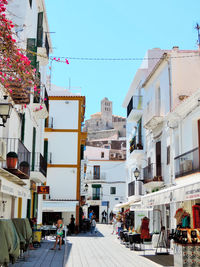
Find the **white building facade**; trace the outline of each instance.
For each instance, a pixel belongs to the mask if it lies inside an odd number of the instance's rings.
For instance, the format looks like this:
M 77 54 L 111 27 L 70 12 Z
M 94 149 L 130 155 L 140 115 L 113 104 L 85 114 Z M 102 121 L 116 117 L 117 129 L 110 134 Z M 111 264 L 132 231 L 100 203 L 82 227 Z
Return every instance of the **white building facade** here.
M 185 110 L 184 101 L 198 90 L 199 86 L 200 61 L 198 56 L 198 51 L 179 50 L 178 47 L 174 47 L 171 51 L 162 51 L 162 56 L 155 62 L 153 68 L 147 66 L 146 70 L 139 69 L 124 102 L 124 106 L 128 107 L 128 115 L 127 120 L 133 123 L 133 136 L 130 141 L 129 154 L 127 164 L 130 179 L 132 171 L 137 167 L 140 171 L 140 179 L 142 179 L 144 184 L 140 194 L 141 202 L 133 204 L 131 208 L 133 211 L 143 213 L 142 208 L 150 219 L 150 231 L 160 231 L 161 224 L 165 226 L 167 230 L 174 229 L 176 226 L 175 213 L 178 205 L 180 206 L 183 201 L 175 197 L 176 195 L 183 196 L 179 190 L 179 180 L 184 180 L 182 187 L 186 183 L 186 179 L 177 179 L 176 168 L 186 168 L 186 163 L 180 166 L 181 151 L 192 150 L 197 147 L 197 122 L 198 116 L 186 120 L 186 117 L 177 114 L 177 109 L 182 106 Z M 136 99 L 141 96 L 141 102 L 134 106 L 130 101 Z M 140 138 L 143 142 L 142 146 L 138 146 L 137 142 Z M 179 132 L 185 123 L 185 131 Z M 192 180 L 188 179 L 188 184 L 192 184 Z M 176 118 L 170 121 L 171 117 Z M 137 211 L 140 204 L 140 211 Z M 198 103 L 196 98 L 196 108 Z M 140 190 L 136 187 L 135 191 Z M 142 137 L 138 136 L 140 132 Z
M 44 119 L 48 117 L 48 96 L 46 91 L 47 83 L 47 71 L 48 57 L 50 50 L 50 36 L 44 34 L 48 31 L 48 23 L 46 17 L 44 1 L 31 1 L 32 5 L 27 1 L 13 1 L 8 3 L 7 10 L 8 15 L 15 25 L 14 30 L 16 34 L 17 47 L 24 49 L 34 49 L 35 52 L 41 48 L 46 60 L 34 54 L 26 53 L 30 60 L 32 67 L 36 69 L 36 73 L 40 78 L 39 83 L 40 89 L 39 93 L 35 94 L 33 88 L 30 89 L 32 93 L 27 95 L 28 102 L 25 98 L 8 97 L 8 101 L 12 104 L 11 114 L 6 124 L 5 128 L 1 127 L 1 152 L 4 156 L 1 157 L 1 161 L 6 159 L 6 154 L 10 152 L 15 152 L 18 156 L 18 161 L 15 169 L 9 169 L 5 161 L 4 161 L 1 163 L 0 190 L 1 203 L 0 206 L 0 216 L 3 218 L 12 218 L 16 217 L 21 218 L 37 218 L 38 223 L 42 223 L 42 212 L 41 208 L 42 202 L 42 195 L 37 195 L 37 186 L 45 183 L 46 179 L 46 172 L 47 164 L 43 154 L 44 146 Z M 1 99 L 5 94 L 5 89 L 1 87 Z M 43 30 L 38 35 L 39 23 Z M 32 40 L 34 46 L 29 46 Z M 39 20 L 39 12 L 40 14 L 40 23 Z M 42 41 L 40 45 L 39 40 Z
M 65 90 L 61 91 L 49 91 L 49 110 L 50 114 L 45 130 L 45 140 L 48 153 L 47 185 L 50 187 L 50 193 L 47 199 L 43 203 L 43 223 L 51 223 L 56 222 L 56 216 L 63 218 L 64 224 L 69 224 L 71 215 L 74 215 L 76 219 L 76 225 L 79 225 L 80 192 L 81 153 L 82 144 L 86 138 L 86 133 L 82 133 L 81 129 L 81 125 L 84 120 L 85 104 L 85 97 L 77 95 L 70 95 L 68 91 Z

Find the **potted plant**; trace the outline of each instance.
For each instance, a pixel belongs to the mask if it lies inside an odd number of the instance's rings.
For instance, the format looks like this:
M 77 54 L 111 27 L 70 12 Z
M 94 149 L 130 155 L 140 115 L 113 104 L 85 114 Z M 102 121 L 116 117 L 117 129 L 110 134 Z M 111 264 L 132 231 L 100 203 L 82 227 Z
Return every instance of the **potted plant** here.
M 20 170 L 24 173 L 28 175 L 29 173 L 29 163 L 25 161 L 24 161 L 20 163 Z
M 7 154 L 7 158 L 6 160 L 7 164 L 7 168 L 10 169 L 15 169 L 17 164 L 18 159 L 18 155 L 14 152 L 10 152 Z

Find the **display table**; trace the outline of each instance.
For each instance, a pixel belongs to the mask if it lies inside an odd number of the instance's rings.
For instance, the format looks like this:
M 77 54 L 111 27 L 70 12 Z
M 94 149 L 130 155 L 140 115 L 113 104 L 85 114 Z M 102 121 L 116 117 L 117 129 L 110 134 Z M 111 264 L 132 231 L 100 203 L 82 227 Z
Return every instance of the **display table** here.
M 42 226 L 40 229 L 44 234 L 44 236 L 53 235 L 57 236 L 56 235 L 57 228 L 53 226 L 49 225 L 44 225 L 46 226 Z M 68 229 L 65 225 L 63 228 L 64 237 L 64 241 L 66 245 L 66 238 L 68 230 Z
M 174 265 L 175 267 L 188 266 L 200 266 L 200 256 L 199 258 L 200 252 L 200 243 L 194 244 L 181 244 L 175 243 L 174 246 Z

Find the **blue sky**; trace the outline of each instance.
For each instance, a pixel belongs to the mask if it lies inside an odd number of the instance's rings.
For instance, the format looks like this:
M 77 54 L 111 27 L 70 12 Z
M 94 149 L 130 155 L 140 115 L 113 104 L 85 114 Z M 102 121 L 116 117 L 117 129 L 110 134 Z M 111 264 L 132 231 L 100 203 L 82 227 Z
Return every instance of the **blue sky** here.
M 196 22 L 200 22 L 200 0 L 170 0 L 166 1 L 158 0 L 78 0 L 46 0 L 47 14 L 51 31 L 57 33 L 51 34 L 54 51 L 52 56 L 77 57 L 117 58 L 136 57 L 144 57 L 146 50 L 157 47 L 164 49 L 170 49 L 174 46 L 178 46 L 182 49 L 197 49 L 197 31 L 194 29 Z M 69 60 L 70 64 L 58 63 L 53 63 L 52 74 L 52 82 L 59 86 L 68 87 L 70 78 L 72 87 L 81 87 L 82 94 L 86 96 L 86 118 L 89 118 L 90 114 L 100 111 L 100 102 L 103 97 L 108 97 L 113 103 L 113 114 L 125 116 L 127 112 L 122 107 L 122 103 L 137 69 L 140 65 L 142 61 L 85 61 Z

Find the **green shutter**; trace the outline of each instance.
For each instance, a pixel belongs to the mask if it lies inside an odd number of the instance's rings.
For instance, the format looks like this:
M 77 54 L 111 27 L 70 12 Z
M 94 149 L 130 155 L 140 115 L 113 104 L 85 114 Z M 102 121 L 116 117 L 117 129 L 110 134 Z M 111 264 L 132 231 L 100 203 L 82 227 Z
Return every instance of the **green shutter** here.
M 36 129 L 37 128 L 33 127 L 33 132 L 32 147 L 32 171 L 34 171 L 35 163 L 35 154 L 36 140 Z
M 41 75 L 39 71 L 39 62 L 36 62 L 36 75 L 38 82 L 38 87 L 37 87 L 39 90 L 41 83 Z M 33 102 L 36 103 L 40 103 L 40 93 L 39 93 L 36 91 L 34 91 L 34 98 Z
M 30 218 L 31 216 L 31 199 L 27 199 L 27 218 Z
M 33 213 L 33 217 L 36 218 L 37 216 L 38 202 L 38 195 L 35 191 L 34 194 L 34 200 Z
M 31 52 L 37 53 L 36 39 L 32 38 L 28 38 L 27 41 L 27 50 L 29 51 L 33 51 Z M 29 59 L 30 61 L 31 59 L 31 65 L 35 68 L 36 68 L 37 62 L 37 55 L 29 52 L 27 52 L 27 56 Z
M 22 143 L 24 143 L 24 139 L 25 129 L 25 114 L 22 114 L 21 128 L 21 139 Z
M 101 188 L 101 185 L 99 184 L 92 184 L 92 188 Z
M 45 140 L 44 143 L 44 157 L 47 162 L 48 162 L 48 140 Z
M 43 12 L 39 12 L 38 14 L 38 18 L 37 33 L 37 47 L 42 47 L 43 45 Z

